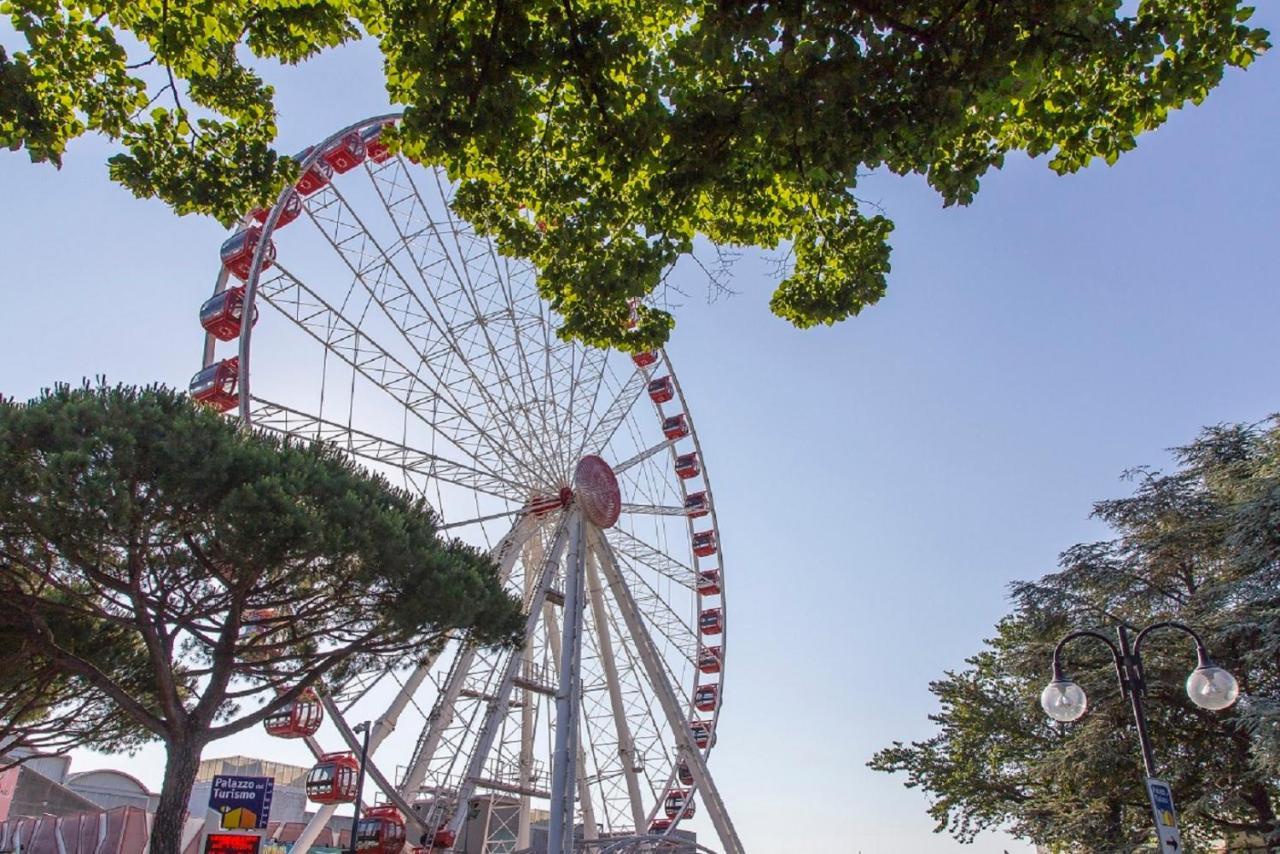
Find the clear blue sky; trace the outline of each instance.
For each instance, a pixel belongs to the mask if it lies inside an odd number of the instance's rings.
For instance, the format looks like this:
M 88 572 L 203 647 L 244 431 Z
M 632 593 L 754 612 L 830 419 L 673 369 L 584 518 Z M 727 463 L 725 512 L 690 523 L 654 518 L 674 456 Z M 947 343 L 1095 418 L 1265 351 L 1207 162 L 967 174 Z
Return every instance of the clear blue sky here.
M 920 180 L 876 176 L 859 189 L 897 221 L 889 295 L 880 305 L 835 328 L 799 332 L 767 313 L 771 267 L 750 253 L 737 268 L 738 297 L 706 306 L 695 274 L 684 278 L 690 295 L 671 346 L 714 475 L 730 586 L 734 657 L 713 767 L 745 842 L 753 852 L 1027 852 L 1025 845 L 991 834 L 969 848 L 932 833 L 924 796 L 863 766 L 879 746 L 930 735 L 928 682 L 973 653 L 1006 608 L 1006 584 L 1051 570 L 1061 549 L 1104 533 L 1087 518 L 1091 501 L 1126 491 L 1118 476 L 1129 465 L 1166 463 L 1165 448 L 1191 439 L 1202 424 L 1261 418 L 1278 409 L 1274 383 L 1280 356 L 1277 242 L 1280 238 L 1280 57 L 1269 56 L 1245 73 L 1232 73 L 1205 105 L 1178 113 L 1115 166 L 1059 179 L 1041 162 L 1014 156 L 970 208 L 945 210 Z M 26 398 L 51 382 L 105 373 L 112 381 L 184 383 L 198 366 L 201 340 L 194 313 L 211 286 L 222 230 L 207 218 L 177 218 L 160 203 L 138 201 L 106 180 L 104 143 L 89 139 L 73 145 L 62 171 L 28 165 L 23 155 L 0 152 L 0 251 L 5 279 L 0 393 Z M 366 43 L 271 77 L 279 86 L 281 147 L 292 151 L 385 106 L 376 50 Z M 158 788 L 160 752 L 152 748 L 123 764 Z M 1258 25 L 1280 29 L 1274 9 L 1264 9 Z M 239 752 L 238 745 L 217 745 L 207 755 Z M 80 770 L 108 760 L 89 756 Z

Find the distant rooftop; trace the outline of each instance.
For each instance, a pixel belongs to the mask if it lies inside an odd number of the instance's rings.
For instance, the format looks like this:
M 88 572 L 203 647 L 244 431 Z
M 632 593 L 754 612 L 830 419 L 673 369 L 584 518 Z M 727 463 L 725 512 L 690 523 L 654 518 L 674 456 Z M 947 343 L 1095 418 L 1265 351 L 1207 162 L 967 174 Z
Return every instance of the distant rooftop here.
M 221 775 L 258 776 L 273 777 L 277 786 L 302 786 L 310 769 L 305 767 L 244 756 L 231 756 L 201 760 L 197 770 L 196 781 L 211 781 L 214 776 Z

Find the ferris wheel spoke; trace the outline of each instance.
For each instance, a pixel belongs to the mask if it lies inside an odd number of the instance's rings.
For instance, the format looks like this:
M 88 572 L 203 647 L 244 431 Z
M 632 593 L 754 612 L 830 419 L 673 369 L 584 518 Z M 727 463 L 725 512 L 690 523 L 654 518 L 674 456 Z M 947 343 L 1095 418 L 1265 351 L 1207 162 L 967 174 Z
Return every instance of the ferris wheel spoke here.
M 671 557 L 643 540 L 619 528 L 613 528 L 608 531 L 606 536 L 617 552 L 631 560 L 646 567 L 687 588 L 696 589 L 698 581 L 698 574 L 696 570 Z
M 647 377 L 642 371 L 636 370 L 631 375 L 589 432 L 583 444 L 584 448 L 592 453 L 599 453 L 607 447 L 618 429 L 626 419 L 647 387 Z
M 487 472 L 334 422 L 253 396 L 251 410 L 255 426 L 283 435 L 305 436 L 340 448 L 348 453 L 369 461 L 392 466 L 403 471 L 461 486 L 493 497 L 509 500 L 522 500 L 526 489 L 518 484 Z
M 615 474 L 625 471 L 633 466 L 646 460 L 663 451 L 672 447 L 676 440 L 669 439 L 656 444 L 627 459 L 619 463 L 613 467 Z
M 500 262 L 506 274 L 500 277 L 501 286 L 512 312 L 512 329 L 518 361 L 518 368 L 526 389 L 527 405 L 530 401 L 537 406 L 537 416 L 540 424 L 548 424 L 552 421 L 546 397 L 539 393 L 537 376 L 528 352 L 530 348 L 550 348 L 550 319 L 545 314 L 545 307 L 534 286 L 527 288 L 523 300 L 518 299 L 513 290 L 513 284 L 518 281 L 531 281 L 535 275 L 527 263 L 521 263 L 519 275 L 513 271 L 511 258 L 503 257 Z M 564 460 L 563 441 L 559 434 L 547 435 L 548 431 L 540 430 L 544 447 L 552 458 Z M 529 321 L 515 319 L 528 315 Z M 543 339 L 538 342 L 539 332 Z
M 405 410 L 434 430 L 444 433 L 453 444 L 465 449 L 468 440 L 480 440 L 490 448 L 499 448 L 497 456 L 504 464 L 502 474 L 480 462 L 481 457 L 471 452 L 478 466 L 500 480 L 519 482 L 529 472 L 502 444 L 484 432 L 450 400 L 438 394 L 433 386 L 361 331 L 357 325 L 344 316 L 302 281 L 282 268 L 278 277 L 260 286 L 259 295 L 376 387 L 381 389 L 404 406 Z M 439 402 L 450 410 L 450 418 L 427 419 L 424 413 L 433 402 Z M 470 433 L 463 429 L 467 424 L 475 431 Z
M 504 397 L 503 410 L 512 421 L 520 435 L 538 442 L 544 468 L 554 459 L 545 431 L 533 429 L 528 413 L 533 383 L 527 372 L 528 364 L 520 344 L 521 329 L 541 325 L 539 312 L 529 310 L 530 300 L 521 305 L 514 298 L 510 287 L 512 276 L 509 267 L 505 268 L 506 276 L 500 275 L 490 241 L 480 241 L 454 219 L 447 192 L 437 172 L 435 183 L 446 228 L 443 233 L 438 222 L 428 217 L 428 227 L 453 275 L 455 289 L 450 295 L 437 295 L 437 303 L 449 306 L 454 313 L 445 320 L 453 334 L 477 333 L 483 341 L 484 351 Z M 480 271 L 491 280 L 484 286 L 478 286 L 471 274 L 471 264 L 457 262 L 468 258 L 468 252 L 463 246 L 464 239 L 469 243 L 479 243 L 488 254 L 492 268 Z M 411 189 L 416 208 L 426 213 L 428 206 L 411 173 L 404 169 L 404 178 Z M 521 365 L 516 369 L 527 374 L 519 388 L 512 375 L 512 359 L 503 352 L 516 350 Z M 507 328 L 510 341 L 495 342 L 494 331 Z M 451 236 L 454 249 L 451 253 L 446 245 L 445 233 Z M 489 305 L 478 304 L 482 292 Z M 522 413 L 522 422 L 515 422 L 516 413 Z M 424 287 L 431 291 L 431 286 L 423 276 Z M 463 297 L 464 305 L 459 304 L 458 295 Z M 415 206 L 410 204 L 410 220 Z M 388 211 L 394 214 L 395 209 L 388 205 Z M 545 423 L 545 406 L 541 407 Z
M 455 528 L 473 525 L 495 520 L 509 518 L 516 515 L 528 512 L 526 507 L 522 506 L 509 511 L 492 514 L 441 525 L 439 530 L 447 530 Z
M 437 195 L 458 257 L 467 259 L 469 250 L 463 247 L 464 241 L 479 252 L 471 258 L 487 258 L 485 265 L 476 271 L 490 280 L 486 285 L 477 284 L 471 273 L 472 264 L 462 264 L 459 278 L 467 283 L 463 290 L 473 317 L 467 322 L 483 334 L 490 360 L 496 367 L 507 388 L 515 395 L 514 405 L 528 405 L 532 386 L 529 365 L 519 344 L 519 333 L 523 327 L 545 326 L 535 289 L 526 289 L 523 299 L 518 299 L 510 287 L 513 277 L 509 262 L 500 258 L 492 241 L 481 239 L 455 219 L 448 192 L 440 172 L 434 174 Z M 511 350 L 510 342 L 495 342 L 492 331 L 502 327 L 502 321 L 508 321 L 521 363 L 516 368 L 525 375 L 526 388 L 517 389 L 511 370 L 511 359 L 503 355 L 503 350 Z M 407 179 L 421 201 L 421 195 L 411 173 Z M 524 265 L 523 276 L 528 279 L 534 275 L 531 267 Z M 457 275 L 458 270 L 451 253 L 445 252 Z M 436 227 L 435 232 L 442 245 L 445 238 Z M 482 297 L 489 303 L 484 307 L 478 303 Z M 540 437 L 546 431 L 536 431 Z
M 579 357 L 571 365 L 567 404 L 564 408 L 564 433 L 570 438 L 569 446 L 580 458 L 590 438 L 591 423 L 604 381 L 608 352 L 603 350 L 574 348 Z M 573 441 L 573 437 L 580 437 L 578 441 Z
M 308 199 L 304 209 L 361 285 L 435 379 L 438 393 L 446 390 L 458 414 L 488 440 L 491 452 L 500 454 L 514 442 L 527 444 L 527 439 L 502 414 L 507 410 L 493 399 L 489 387 L 475 372 L 474 364 L 442 322 L 426 307 L 381 243 L 373 236 L 336 186 L 330 184 Z M 456 357 L 440 364 L 429 356 L 443 348 L 450 350 Z M 489 438 L 488 427 L 496 428 L 502 438 L 500 445 Z M 480 417 L 486 427 L 478 423 L 473 412 L 482 407 L 489 418 Z M 516 458 L 517 465 L 529 465 Z
M 622 503 L 620 513 L 622 514 L 662 516 L 688 516 L 688 510 L 682 506 Z
M 732 824 L 706 763 L 704 753 L 695 746 L 677 693 L 665 676 L 656 647 L 648 632 L 643 619 L 623 579 L 606 538 L 596 538 L 603 571 L 643 663 L 679 749 L 680 755 L 688 765 L 726 854 L 743 854 L 743 846 Z
M 646 619 L 647 624 L 657 631 L 671 651 L 679 658 L 681 665 L 687 664 L 692 668 L 696 667 L 698 634 L 645 579 L 628 566 L 626 561 L 619 561 L 618 566 L 640 611 Z M 676 672 L 669 657 L 664 655 L 661 660 L 668 676 L 676 691 L 680 693 L 685 705 L 690 705 L 689 696 L 683 689 L 684 682 Z
M 468 265 L 458 264 L 454 254 L 444 248 L 445 238 L 402 158 L 395 158 L 369 171 L 381 201 L 400 238 L 400 245 L 408 251 L 413 261 L 412 267 L 425 293 L 433 299 L 439 318 L 436 329 L 448 340 L 455 355 L 470 349 L 462 339 L 467 333 L 477 333 L 470 340 L 481 340 L 487 359 L 481 360 L 473 350 L 461 361 L 468 367 L 475 390 L 485 396 L 490 418 L 504 420 L 508 432 L 528 446 L 529 435 L 541 439 L 542 431 L 531 431 L 527 423 L 519 423 L 514 416 L 527 402 L 528 392 L 517 387 L 503 351 L 513 349 L 510 341 L 501 346 L 495 340 L 493 330 L 510 325 L 512 335 L 537 315 L 526 318 L 513 301 L 503 301 L 496 311 L 488 311 L 477 302 L 477 290 Z M 449 276 L 437 277 L 440 284 L 452 281 L 453 290 L 446 293 L 430 281 L 415 247 L 427 248 L 433 241 L 439 248 L 440 261 L 448 267 Z M 442 209 L 459 255 L 465 256 L 459 241 L 463 229 L 454 222 L 442 190 Z M 458 323 L 460 313 L 456 306 L 460 294 L 470 312 L 465 323 Z M 494 381 L 482 381 L 476 372 L 483 369 L 482 361 L 487 361 Z M 409 298 L 418 303 L 423 314 L 429 314 L 416 293 L 404 283 Z M 502 276 L 494 272 L 493 277 L 504 294 L 509 293 Z M 495 386 L 503 400 L 494 399 Z M 539 451 L 545 456 L 549 450 L 543 445 Z

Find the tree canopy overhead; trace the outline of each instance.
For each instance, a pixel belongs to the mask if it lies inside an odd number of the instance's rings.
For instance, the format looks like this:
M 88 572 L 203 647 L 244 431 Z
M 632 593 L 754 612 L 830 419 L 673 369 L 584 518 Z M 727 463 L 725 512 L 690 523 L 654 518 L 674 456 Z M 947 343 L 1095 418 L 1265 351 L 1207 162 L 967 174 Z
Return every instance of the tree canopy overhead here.
M 1245 67 L 1269 46 L 1266 33 L 1247 24 L 1253 10 L 1234 0 L 1143 0 L 1130 15 L 1119 0 L 489 0 L 171 0 L 3 0 L 26 45 L 0 58 L 0 142 L 57 163 L 70 139 L 91 129 L 123 141 L 126 151 L 112 159 L 111 174 L 139 195 L 163 197 L 180 212 L 203 211 L 228 221 L 283 187 L 293 167 L 270 148 L 276 132 L 271 91 L 252 70 L 252 57 L 298 62 L 363 33 L 379 40 L 391 101 L 407 105 L 402 147 L 460 180 L 458 212 L 539 267 L 541 291 L 564 316 L 563 334 L 631 349 L 665 341 L 674 319 L 659 307 L 643 306 L 636 330 L 627 335 L 628 300 L 648 295 L 700 234 L 718 245 L 789 246 L 791 265 L 770 301 L 775 313 L 801 327 L 843 320 L 883 296 L 889 265 L 890 220 L 862 209 L 855 194 L 859 175 L 877 168 L 924 175 L 946 204 L 970 202 L 983 175 L 1015 151 L 1049 155 L 1052 169 L 1070 173 L 1099 158 L 1111 163 L 1186 101 L 1201 101 L 1231 67 Z

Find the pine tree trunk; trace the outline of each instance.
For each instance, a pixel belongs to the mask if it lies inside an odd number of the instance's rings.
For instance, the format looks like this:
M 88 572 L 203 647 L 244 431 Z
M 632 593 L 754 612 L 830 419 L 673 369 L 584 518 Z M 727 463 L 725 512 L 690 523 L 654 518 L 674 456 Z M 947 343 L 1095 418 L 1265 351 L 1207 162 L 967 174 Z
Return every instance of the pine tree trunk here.
M 183 829 L 187 815 L 188 804 L 203 747 L 197 740 L 171 741 L 168 745 L 166 766 L 158 805 L 154 816 L 148 854 L 181 854 Z

